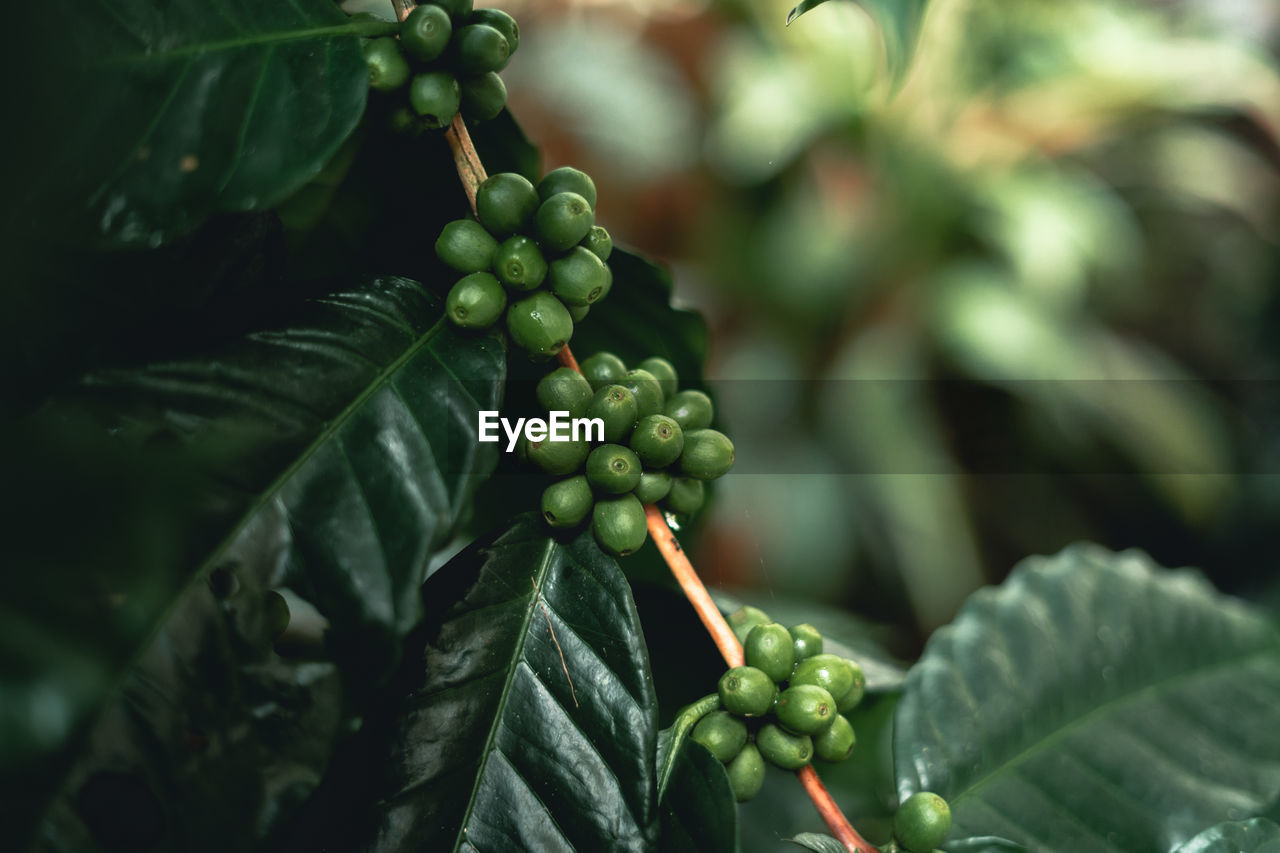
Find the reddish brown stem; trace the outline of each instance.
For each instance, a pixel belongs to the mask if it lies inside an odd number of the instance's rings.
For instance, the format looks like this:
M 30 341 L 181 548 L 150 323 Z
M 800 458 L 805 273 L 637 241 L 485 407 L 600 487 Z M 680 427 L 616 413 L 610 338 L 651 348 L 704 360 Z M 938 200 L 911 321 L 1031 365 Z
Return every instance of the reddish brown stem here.
M 567 344 L 557 353 L 557 359 L 561 365 L 581 374 L 581 369 L 574 355 Z
M 850 853 L 878 853 L 877 848 L 862 838 L 851 825 L 822 782 L 812 764 L 797 771 L 796 775 L 833 835 L 841 842 Z
M 457 171 L 473 212 L 476 212 L 476 195 L 478 187 L 488 176 L 473 144 L 461 114 L 457 114 L 445 134 L 454 158 Z

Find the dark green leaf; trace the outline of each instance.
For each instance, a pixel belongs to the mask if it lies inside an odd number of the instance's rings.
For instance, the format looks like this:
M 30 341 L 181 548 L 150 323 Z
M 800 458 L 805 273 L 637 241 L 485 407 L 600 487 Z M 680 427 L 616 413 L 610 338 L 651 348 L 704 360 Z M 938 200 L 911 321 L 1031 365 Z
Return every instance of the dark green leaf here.
M 77 5 L 74 14 L 56 16 L 65 55 L 79 62 L 61 108 L 75 125 L 52 137 L 60 146 L 49 154 L 49 169 L 34 186 L 79 209 L 73 216 L 113 245 L 155 245 L 191 229 L 212 212 L 254 210 L 274 205 L 317 174 L 360 120 L 368 90 L 368 75 L 357 36 L 393 32 L 394 25 L 366 21 L 352 22 L 329 0 L 265 3 L 254 0 L 176 0 L 97 0 Z
M 805 849 L 819 853 L 846 853 L 846 849 L 840 841 L 831 836 L 818 833 L 801 833 L 786 840 Z
M 525 515 L 491 544 L 472 547 L 429 578 L 422 591 L 428 611 L 422 660 L 411 663 L 411 689 L 391 734 L 386 782 L 371 850 L 648 850 L 655 844 L 658 828 L 656 761 L 657 714 L 645 643 L 628 585 L 616 562 L 600 551 L 589 531 L 566 543 L 553 538 L 537 516 Z
M 673 773 L 661 802 L 661 850 L 665 853 L 733 853 L 737 848 L 737 804 L 724 765 L 699 743 L 687 741 L 678 750 Z
M 674 773 L 686 740 L 693 728 L 702 718 L 720 707 L 719 693 L 712 693 L 682 709 L 671 726 L 660 731 L 657 747 L 658 791 L 660 799 L 665 797 L 668 785 Z
M 1269 820 L 1261 818 L 1247 821 L 1222 823 L 1201 833 L 1177 849 L 1177 853 L 1280 853 L 1280 826 Z
M 41 467 L 40 487 L 24 499 L 17 528 L 5 536 L 25 570 L 2 575 L 0 659 L 8 662 L 1 706 L 3 793 L 16 793 L 25 820 L 6 823 L 4 846 L 28 832 L 53 786 L 64 784 L 42 832 L 50 849 L 80 849 L 87 835 L 137 848 L 139 836 L 114 837 L 120 825 L 158 828 L 177 850 L 236 850 L 265 835 L 315 785 L 341 721 L 343 702 L 358 710 L 362 688 L 394 668 L 400 638 L 419 618 L 417 590 L 429 559 L 448 539 L 478 482 L 494 465 L 494 450 L 476 442 L 476 409 L 496 409 L 503 386 L 505 355 L 499 338 L 458 334 L 443 320 L 440 303 L 411 280 L 383 279 L 309 303 L 290 324 L 225 343 L 212 353 L 163 364 L 99 371 L 45 413 L 31 431 L 66 431 Z M 294 595 L 289 633 L 310 644 L 299 660 L 282 660 L 270 649 L 280 602 L 271 591 L 287 587 Z M 124 488 L 135 475 L 151 487 Z M 116 789 L 137 794 L 121 806 Z M 88 464 L 102 446 L 108 461 Z
M 900 797 L 925 789 L 949 799 L 954 819 L 953 839 L 995 834 L 1037 851 L 1167 851 L 1214 821 L 1258 814 L 1280 794 L 1280 731 L 1273 723 L 1280 697 L 1280 643 L 1273 625 L 1260 613 L 1216 593 L 1196 572 L 1161 570 L 1139 553 L 1113 554 L 1097 547 L 1075 546 L 1052 558 L 1026 561 L 1000 589 L 980 591 L 967 602 L 953 624 L 932 636 L 921 661 L 909 673 L 896 717 L 894 750 Z
M 865 8 L 876 21 L 881 30 L 889 72 L 897 86 L 902 81 L 914 50 L 928 0 L 853 0 Z M 801 0 L 789 13 L 786 21 L 788 26 L 800 16 L 827 0 Z

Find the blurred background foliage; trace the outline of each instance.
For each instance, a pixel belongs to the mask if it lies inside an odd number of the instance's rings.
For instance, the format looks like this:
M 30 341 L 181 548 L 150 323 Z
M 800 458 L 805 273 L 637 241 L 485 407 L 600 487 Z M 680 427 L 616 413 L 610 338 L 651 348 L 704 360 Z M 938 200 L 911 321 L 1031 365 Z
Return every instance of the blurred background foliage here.
M 1228 590 L 1267 595 L 1267 546 L 1280 501 L 1274 463 L 1280 160 L 1280 10 L 1266 0 L 933 0 L 926 9 L 913 63 L 898 88 L 887 68 L 881 30 L 862 5 L 834 0 L 785 26 L 789 0 L 505 0 L 527 35 L 507 74 L 513 111 L 544 150 L 544 168 L 570 162 L 591 171 L 601 188 L 600 219 L 623 241 L 674 265 L 677 300 L 706 312 L 712 327 L 711 378 L 741 460 L 690 546 L 711 582 L 770 595 L 822 598 L 899 628 L 899 651 L 909 655 L 973 588 L 1000 580 L 1017 559 L 1081 539 L 1144 548 L 1166 565 L 1199 564 Z

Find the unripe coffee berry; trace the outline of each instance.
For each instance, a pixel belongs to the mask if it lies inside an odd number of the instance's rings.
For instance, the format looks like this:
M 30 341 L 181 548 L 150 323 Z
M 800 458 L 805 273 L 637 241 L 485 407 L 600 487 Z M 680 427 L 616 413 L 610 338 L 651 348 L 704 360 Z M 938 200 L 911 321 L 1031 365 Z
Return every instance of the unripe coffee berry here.
M 785 627 L 777 623 L 767 623 L 754 626 L 747 635 L 744 645 L 744 653 L 747 664 L 762 670 L 775 682 L 781 682 L 787 680 L 791 673 L 794 665 L 794 652 L 790 634 Z
M 810 684 L 794 684 L 780 693 L 774 708 L 779 724 L 792 733 L 814 735 L 829 726 L 838 714 L 835 701 L 827 690 Z
M 542 283 L 548 272 L 548 265 L 536 243 L 528 237 L 517 235 L 508 238 L 497 248 L 492 258 L 492 271 L 503 284 L 515 290 L 532 291 Z
M 657 379 L 664 396 L 664 401 L 676 393 L 678 386 L 678 376 L 674 366 L 666 359 L 654 356 L 647 358 L 638 365 L 639 369 L 647 371 Z
M 567 305 L 566 307 L 575 323 L 579 323 L 589 314 L 590 305 Z
M 751 630 L 757 625 L 771 623 L 770 619 L 766 613 L 758 608 L 747 605 L 736 610 L 727 616 L 727 621 L 737 637 L 744 644 Z
M 951 827 L 951 816 L 949 807 L 944 799 L 930 792 L 918 792 L 907 799 L 900 807 L 895 815 L 893 823 L 893 836 L 899 846 L 909 853 L 929 853 L 945 841 Z
M 540 406 L 546 411 L 567 411 L 573 418 L 584 417 L 592 397 L 592 391 L 585 378 L 580 374 L 567 367 L 560 367 L 545 376 L 537 383 L 536 396 Z
M 416 75 L 410 85 L 409 95 L 411 107 L 422 117 L 422 124 L 431 129 L 439 129 L 448 126 L 458 111 L 461 97 L 459 84 L 453 76 L 443 71 L 436 71 Z
M 514 54 L 517 50 L 519 45 L 519 28 L 517 22 L 506 12 L 495 9 L 480 9 L 474 11 L 466 21 L 470 24 L 480 24 L 492 27 L 501 33 L 508 44 L 510 54 Z
M 593 531 L 597 541 L 603 549 L 618 556 L 625 556 L 642 547 L 647 536 L 647 522 L 642 504 L 632 495 L 628 494 L 617 498 L 602 498 L 597 500 L 593 509 Z
M 460 80 L 461 98 L 461 111 L 466 118 L 482 121 L 486 121 L 495 118 L 505 106 L 508 98 L 508 92 L 505 84 L 497 73 L 491 72 L 480 75 L 467 76 Z
M 812 739 L 807 735 L 793 735 L 774 724 L 767 724 L 756 733 L 756 744 L 763 758 L 785 770 L 798 770 L 812 762 L 813 754 Z
M 693 740 L 703 745 L 721 762 L 730 762 L 745 745 L 747 740 L 747 727 L 741 720 L 725 711 L 715 711 L 702 718 L 695 726 L 691 735 Z
M 673 478 L 665 471 L 644 471 L 639 482 L 632 493 L 645 505 L 656 503 L 666 497 L 670 490 Z
M 625 363 L 615 354 L 607 352 L 599 352 L 582 361 L 580 365 L 583 375 L 587 378 L 593 389 L 597 389 L 608 385 L 619 384 L 624 377 L 627 370 Z
M 695 390 L 686 390 L 678 392 L 666 401 L 664 413 L 675 420 L 687 431 L 709 427 L 712 423 L 713 413 L 712 401 L 705 393 Z
M 823 640 L 821 634 L 811 625 L 806 622 L 792 626 L 788 630 L 792 637 L 797 663 L 811 657 L 822 653 L 823 647 Z
M 662 412 L 664 403 L 664 396 L 659 381 L 648 371 L 637 369 L 627 371 L 621 383 L 632 391 L 636 398 L 638 415 L 641 418 Z
M 837 714 L 830 725 L 818 734 L 813 737 L 815 756 L 822 760 L 830 762 L 838 762 L 847 759 L 856 745 L 856 736 L 852 726 L 846 717 L 841 714 Z
M 594 223 L 594 213 L 588 201 L 579 194 L 571 192 L 560 192 L 543 201 L 537 208 L 534 219 L 537 238 L 546 246 L 556 251 L 565 251 L 577 245 L 589 232 Z
M 866 690 L 866 679 L 862 669 L 855 661 L 846 659 L 846 663 L 850 666 L 853 676 L 853 683 L 849 690 L 837 700 L 838 709 L 843 714 L 847 713 L 852 710 L 861 702 Z
M 763 786 L 765 775 L 765 765 L 764 760 L 755 744 L 748 742 L 726 767 L 732 789 L 737 802 L 745 802 L 757 796 Z
M 760 716 L 766 713 L 772 708 L 776 692 L 776 685 L 762 670 L 748 666 L 738 666 L 730 669 L 719 679 L 718 690 L 722 705 L 731 713 L 741 716 Z
M 452 40 L 451 44 L 457 67 L 463 74 L 474 75 L 501 71 L 508 64 L 510 56 L 510 47 L 506 40 L 498 30 L 490 26 L 482 24 L 469 24 L 459 29 Z
M 672 481 L 671 489 L 664 501 L 665 508 L 674 513 L 681 515 L 691 515 L 700 510 L 705 500 L 705 487 L 702 481 L 684 477 L 675 477 Z
M 680 459 L 681 470 L 687 476 L 702 480 L 709 480 L 721 477 L 732 468 L 734 461 L 734 448 L 732 442 L 724 434 L 712 429 L 695 429 L 685 433 L 685 446 Z
M 444 10 L 454 24 L 465 22 L 473 12 L 474 0 L 431 0 L 430 5 L 438 6 Z
M 577 473 L 586 461 L 590 452 L 590 446 L 584 441 L 553 441 L 549 439 L 528 442 L 526 447 L 527 457 L 529 461 L 548 473 L 555 475 L 567 475 Z
M 364 44 L 364 53 L 369 73 L 370 85 L 373 89 L 380 91 L 389 91 L 399 88 L 408 80 L 410 73 L 409 65 L 402 54 L 396 40 L 392 38 L 377 38 Z
M 549 272 L 551 290 L 568 305 L 589 305 L 600 299 L 605 293 L 608 280 L 608 268 L 596 255 L 581 247 L 574 247 L 564 256 L 551 262 Z
M 595 391 L 587 409 L 586 417 L 601 419 L 603 426 L 603 437 L 605 442 L 616 443 L 624 442 L 630 434 L 636 421 L 636 412 L 637 408 L 635 398 L 630 390 L 620 385 L 607 385 Z
M 563 166 L 548 172 L 538 184 L 539 199 L 545 201 L 557 194 L 564 192 L 575 193 L 583 197 L 591 208 L 595 208 L 597 201 L 597 191 L 593 181 L 585 172 L 569 166 Z
M 477 272 L 464 277 L 454 284 L 446 299 L 446 312 L 453 323 L 464 328 L 487 328 L 498 320 L 506 306 L 507 297 L 502 287 L 492 275 L 486 272 Z
M 589 250 L 603 261 L 607 261 L 613 252 L 613 243 L 608 231 L 601 226 L 595 225 L 590 230 L 585 238 L 581 241 L 580 245 Z
M 544 490 L 541 500 L 541 510 L 544 518 L 551 527 L 557 528 L 572 527 L 582 522 L 591 511 L 594 503 L 594 497 L 585 476 L 579 475 L 552 484 Z
M 832 696 L 843 696 L 852 687 L 854 675 L 849 662 L 844 658 L 831 654 L 816 654 L 798 662 L 789 680 L 792 685 L 813 685 L 823 688 Z
M 680 455 L 684 445 L 683 432 L 675 421 L 663 415 L 654 414 L 639 418 L 627 443 L 647 468 L 662 468 L 675 461 Z
M 553 356 L 567 344 L 573 333 L 573 321 L 564 305 L 553 295 L 544 291 L 535 291 L 526 297 L 511 304 L 508 309 L 506 319 L 509 334 L 517 344 L 535 356 L 542 357 Z
M 476 210 L 479 221 L 491 234 L 501 239 L 524 231 L 537 209 L 538 201 L 536 190 L 527 179 L 517 173 L 505 172 L 491 175 L 478 186 L 476 193 Z
M 489 271 L 495 254 L 499 245 L 483 226 L 472 220 L 463 219 L 449 222 L 444 227 L 435 245 L 437 256 L 445 263 L 459 272 L 466 273 Z
M 586 462 L 586 476 L 592 487 L 598 493 L 609 495 L 623 494 L 632 491 L 639 482 L 642 472 L 641 463 L 636 454 L 629 449 L 617 444 L 603 444 L 591 451 Z
M 425 62 L 433 61 L 441 55 L 449 43 L 453 28 L 448 12 L 437 5 L 427 4 L 417 6 L 411 10 L 401 26 L 400 41 L 405 51 L 416 58 Z

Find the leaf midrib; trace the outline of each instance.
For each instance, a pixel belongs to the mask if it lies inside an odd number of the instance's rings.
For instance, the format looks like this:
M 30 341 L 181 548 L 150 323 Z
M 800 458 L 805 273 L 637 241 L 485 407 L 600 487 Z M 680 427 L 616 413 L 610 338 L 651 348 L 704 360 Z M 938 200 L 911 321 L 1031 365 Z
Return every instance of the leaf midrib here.
M 392 22 L 368 21 L 355 22 L 294 30 L 249 33 L 230 38 L 184 45 L 163 51 L 151 51 L 144 53 L 118 54 L 106 57 L 100 66 L 129 65 L 160 63 L 187 57 L 264 46 L 274 46 L 295 41 L 336 38 L 347 36 L 364 37 L 390 36 L 398 32 L 400 25 Z
M 1212 662 L 1156 681 L 1136 691 L 1109 700 L 1063 725 L 998 765 L 962 792 L 951 797 L 950 801 L 953 805 L 968 798 L 1012 768 L 1022 765 L 1049 747 L 1059 742 L 1094 719 L 1119 707 L 1146 697 L 1153 693 L 1170 689 L 1172 685 L 1224 670 L 1245 666 L 1256 659 L 1274 656 L 1279 648 L 1274 638 L 1267 647 L 1256 649 L 1245 654 Z

